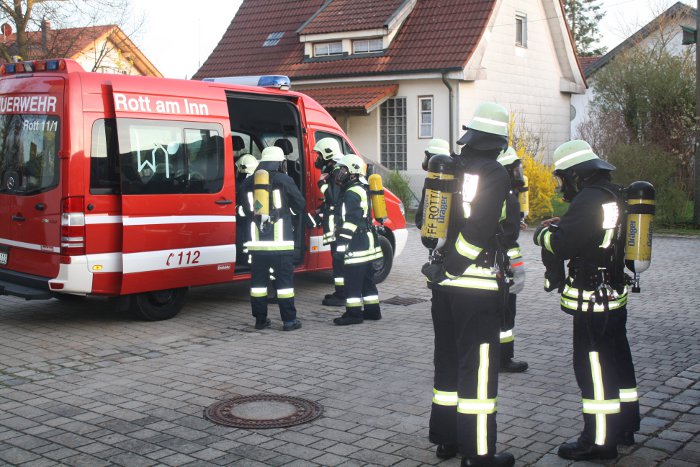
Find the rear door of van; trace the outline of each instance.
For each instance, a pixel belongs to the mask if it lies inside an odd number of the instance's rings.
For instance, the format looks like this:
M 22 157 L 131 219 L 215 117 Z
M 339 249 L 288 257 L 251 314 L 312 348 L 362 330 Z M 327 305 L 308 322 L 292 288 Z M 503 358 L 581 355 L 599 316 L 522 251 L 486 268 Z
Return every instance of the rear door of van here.
M 222 91 L 220 100 L 203 97 L 185 97 L 176 94 L 176 83 L 170 80 L 170 88 L 165 80 L 132 80 L 114 84 L 113 92 L 120 159 L 123 236 L 122 257 L 123 275 L 121 292 L 125 294 L 178 288 L 232 280 L 235 260 L 235 198 L 232 161 L 224 156 L 228 132 L 218 117 L 226 114 L 225 98 Z M 139 87 L 152 82 L 153 87 Z
M 59 156 L 62 145 L 65 79 L 57 76 L 27 74 L 0 78 L 0 292 L 27 298 L 48 298 L 48 279 L 56 276 L 59 269 L 61 245 L 61 206 L 62 192 L 61 185 L 66 176 L 68 159 L 62 160 Z

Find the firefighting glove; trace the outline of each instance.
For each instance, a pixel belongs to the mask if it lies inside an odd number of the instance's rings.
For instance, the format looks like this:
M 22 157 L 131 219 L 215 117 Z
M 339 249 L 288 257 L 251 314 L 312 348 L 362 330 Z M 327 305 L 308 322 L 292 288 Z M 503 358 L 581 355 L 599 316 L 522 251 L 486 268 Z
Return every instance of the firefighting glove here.
M 545 266 L 545 280 L 544 289 L 547 293 L 556 290 L 561 293 L 565 284 L 565 278 L 564 261 L 559 259 L 553 254 L 545 249 L 542 249 L 541 253 L 543 265 Z
M 513 275 L 512 280 L 512 284 L 509 290 L 510 293 L 516 294 L 522 291 L 524 287 L 525 283 L 525 263 L 519 258 L 516 262 L 511 263 L 511 270 Z
M 443 264 L 438 264 L 426 263 L 422 266 L 421 271 L 431 283 L 438 283 L 442 282 L 447 279 L 445 268 Z

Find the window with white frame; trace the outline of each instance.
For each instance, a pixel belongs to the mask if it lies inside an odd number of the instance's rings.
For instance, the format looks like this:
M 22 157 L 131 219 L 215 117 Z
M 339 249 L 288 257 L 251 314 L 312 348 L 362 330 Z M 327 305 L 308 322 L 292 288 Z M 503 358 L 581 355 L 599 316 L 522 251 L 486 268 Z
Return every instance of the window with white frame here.
M 526 13 L 516 12 L 516 45 L 522 47 L 527 47 L 527 17 Z
M 321 43 L 314 44 L 314 56 L 319 57 L 325 56 L 342 55 L 343 52 L 342 47 L 342 41 L 333 42 Z
M 418 114 L 419 138 L 433 138 L 433 96 L 423 96 L 418 98 L 418 104 L 419 110 Z
M 380 157 L 381 163 L 391 170 L 407 170 L 407 130 L 406 107 L 406 98 L 392 98 L 383 103 L 380 108 L 380 131 L 381 135 L 380 140 L 381 153 Z
M 352 44 L 353 44 L 353 54 L 357 54 L 378 52 L 383 49 L 383 43 L 382 39 L 363 39 L 359 40 L 354 40 Z

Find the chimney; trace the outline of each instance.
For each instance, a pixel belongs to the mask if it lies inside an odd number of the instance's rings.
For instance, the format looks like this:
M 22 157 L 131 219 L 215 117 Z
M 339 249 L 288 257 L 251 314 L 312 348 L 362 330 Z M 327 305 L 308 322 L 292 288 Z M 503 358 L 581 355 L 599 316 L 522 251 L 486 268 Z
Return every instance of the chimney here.
M 42 19 L 41 26 L 41 30 L 42 50 L 45 56 L 48 52 L 48 34 L 51 27 L 51 22 L 45 19 Z

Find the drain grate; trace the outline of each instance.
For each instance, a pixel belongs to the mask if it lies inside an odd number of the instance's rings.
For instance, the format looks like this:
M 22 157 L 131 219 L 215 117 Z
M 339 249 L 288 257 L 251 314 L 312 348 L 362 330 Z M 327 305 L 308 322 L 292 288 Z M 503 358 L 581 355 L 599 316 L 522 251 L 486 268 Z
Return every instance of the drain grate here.
M 405 306 L 411 305 L 427 301 L 426 299 L 415 297 L 406 297 L 396 296 L 389 299 L 381 301 L 382 303 L 387 304 Z
M 254 429 L 283 428 L 309 422 L 319 417 L 324 412 L 320 405 L 311 401 L 295 397 L 276 395 L 254 395 L 250 396 L 242 396 L 213 404 L 204 410 L 204 417 L 217 424 L 232 427 Z

